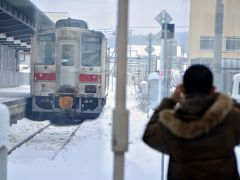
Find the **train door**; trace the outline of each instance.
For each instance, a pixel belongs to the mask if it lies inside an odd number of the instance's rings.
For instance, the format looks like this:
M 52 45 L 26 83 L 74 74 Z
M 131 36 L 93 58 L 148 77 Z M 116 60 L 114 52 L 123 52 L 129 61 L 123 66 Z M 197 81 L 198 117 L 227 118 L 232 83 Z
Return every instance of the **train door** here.
M 59 59 L 60 57 L 59 64 L 59 90 L 60 90 L 65 87 L 69 87 L 74 89 L 75 91 L 77 88 L 77 66 L 77 54 L 76 43 L 72 42 L 73 43 L 65 42 L 64 41 L 60 43 L 60 54 Z
M 31 82 L 31 92 L 33 96 L 48 96 L 49 93 L 54 93 L 56 89 L 56 79 L 55 52 L 55 33 L 53 32 L 47 32 L 45 33 L 37 34 L 36 41 L 36 49 L 34 49 L 32 61 L 32 72 L 33 78 Z

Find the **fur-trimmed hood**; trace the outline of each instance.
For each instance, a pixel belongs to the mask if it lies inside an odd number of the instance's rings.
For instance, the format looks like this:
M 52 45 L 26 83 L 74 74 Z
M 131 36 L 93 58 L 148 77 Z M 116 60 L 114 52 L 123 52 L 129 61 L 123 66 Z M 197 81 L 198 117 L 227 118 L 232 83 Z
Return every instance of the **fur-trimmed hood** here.
M 181 105 L 176 109 L 170 110 L 171 109 L 166 109 L 160 112 L 159 115 L 159 121 L 163 123 L 172 133 L 179 137 L 190 139 L 200 136 L 208 131 L 223 121 L 227 114 L 231 111 L 233 104 L 233 103 L 232 99 L 225 95 L 221 94 L 219 94 L 216 99 L 201 116 L 194 116 L 194 114 L 193 114 L 189 116 L 194 118 L 194 120 L 192 121 L 188 121 L 184 120 L 184 116 L 178 116 L 177 113 L 178 110 L 185 107 L 193 107 L 191 103 L 186 102 Z M 194 100 L 196 107 L 197 105 L 197 109 L 198 113 L 200 109 L 204 107 L 201 107 L 201 102 L 198 106 L 197 104 L 202 101 L 202 106 L 206 106 L 205 102 L 209 102 L 210 101 L 205 101 L 203 97 L 202 100 Z M 194 110 L 195 109 L 191 109 L 191 113 L 192 112 L 196 114 L 197 112 L 193 112 Z

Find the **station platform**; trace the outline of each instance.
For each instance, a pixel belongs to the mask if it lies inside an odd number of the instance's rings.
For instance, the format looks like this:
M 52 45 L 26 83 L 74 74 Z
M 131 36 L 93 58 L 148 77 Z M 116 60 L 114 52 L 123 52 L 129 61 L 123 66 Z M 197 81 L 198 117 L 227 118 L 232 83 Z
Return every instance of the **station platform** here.
M 0 89 L 0 103 L 4 103 L 4 104 L 9 102 L 10 101 L 16 101 L 30 97 L 30 87 L 15 87 L 13 88 L 4 88 Z
M 16 124 L 17 122 L 17 120 L 24 118 L 27 106 L 28 99 L 30 96 L 30 87 L 16 87 L 14 88 L 6 88 L 0 89 L 0 103 L 4 104 L 8 107 L 10 114 L 10 123 L 12 124 Z

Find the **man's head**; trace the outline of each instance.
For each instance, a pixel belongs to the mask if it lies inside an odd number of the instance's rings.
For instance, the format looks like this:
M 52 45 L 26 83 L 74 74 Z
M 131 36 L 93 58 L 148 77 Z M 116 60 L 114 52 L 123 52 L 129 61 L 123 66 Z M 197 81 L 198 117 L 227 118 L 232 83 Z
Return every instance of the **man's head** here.
M 184 74 L 183 78 L 183 82 L 184 90 L 186 94 L 199 93 L 206 94 L 210 94 L 213 89 L 214 89 L 213 84 L 213 76 L 210 70 L 206 66 L 200 65 L 193 65 L 189 67 Z

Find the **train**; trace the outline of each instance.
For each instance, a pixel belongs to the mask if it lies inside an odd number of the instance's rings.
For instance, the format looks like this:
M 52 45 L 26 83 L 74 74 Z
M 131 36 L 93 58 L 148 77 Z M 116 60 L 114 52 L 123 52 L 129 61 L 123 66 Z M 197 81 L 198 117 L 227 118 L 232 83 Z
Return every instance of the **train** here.
M 64 124 L 71 123 L 80 122 L 86 119 L 93 119 L 100 115 L 105 104 L 108 92 L 108 85 L 109 63 L 107 57 L 107 40 L 103 33 L 95 30 L 89 30 L 87 22 L 82 20 L 67 18 L 69 19 L 62 19 L 57 21 L 54 28 L 41 30 L 38 31 L 33 39 L 32 61 L 30 82 L 31 92 L 31 98 L 29 104 L 27 116 L 31 119 L 36 120 L 42 120 L 46 119 L 50 120 L 54 123 Z

